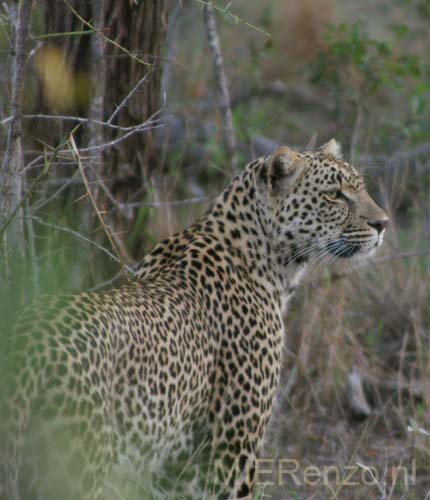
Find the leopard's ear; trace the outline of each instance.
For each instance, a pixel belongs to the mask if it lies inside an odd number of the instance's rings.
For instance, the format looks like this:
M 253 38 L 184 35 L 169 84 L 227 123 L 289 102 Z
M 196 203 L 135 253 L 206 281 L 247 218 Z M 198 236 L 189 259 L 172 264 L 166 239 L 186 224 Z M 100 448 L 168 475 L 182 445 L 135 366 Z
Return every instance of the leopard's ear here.
M 332 155 L 334 157 L 340 159 L 342 159 L 342 149 L 339 143 L 333 138 L 325 144 L 319 148 L 323 153 Z
M 304 163 L 304 161 L 297 152 L 287 147 L 280 147 L 271 155 L 268 167 L 268 184 L 269 192 L 274 195 L 280 194 L 288 186 L 292 184 L 302 170 Z

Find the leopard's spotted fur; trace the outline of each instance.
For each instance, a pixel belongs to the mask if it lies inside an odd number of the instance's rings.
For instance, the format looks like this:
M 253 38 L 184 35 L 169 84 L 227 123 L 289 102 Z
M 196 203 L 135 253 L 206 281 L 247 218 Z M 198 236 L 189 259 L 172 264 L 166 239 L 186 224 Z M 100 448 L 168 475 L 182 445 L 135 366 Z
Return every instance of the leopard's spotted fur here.
M 258 454 L 270 413 L 278 377 L 283 337 L 282 312 L 306 267 L 328 255 L 335 257 L 367 256 L 381 244 L 387 216 L 367 195 L 362 179 L 353 167 L 340 158 L 337 144 L 333 140 L 319 151 L 299 153 L 284 147 L 267 157 L 252 161 L 218 198 L 203 217 L 187 229 L 159 243 L 143 261 L 134 282 L 107 292 L 51 297 L 23 312 L 14 330 L 10 377 L 6 387 L 6 422 L 3 428 L 3 494 L 8 498 L 7 485 L 19 487 L 22 499 L 89 499 L 98 497 L 113 462 L 125 456 L 146 477 L 151 476 L 160 490 L 173 487 L 172 465 L 178 473 L 185 463 L 184 477 L 189 496 L 206 485 L 206 493 L 216 491 L 215 498 L 248 498 L 253 492 L 255 458 Z M 214 483 L 214 463 L 233 471 L 227 485 Z M 159 477 L 162 469 L 167 482 Z

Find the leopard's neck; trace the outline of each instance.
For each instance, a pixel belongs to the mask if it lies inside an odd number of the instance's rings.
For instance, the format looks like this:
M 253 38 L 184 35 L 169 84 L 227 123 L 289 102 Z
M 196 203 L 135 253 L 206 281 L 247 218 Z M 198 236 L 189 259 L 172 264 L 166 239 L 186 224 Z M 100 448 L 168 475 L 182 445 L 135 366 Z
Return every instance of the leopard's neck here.
M 286 310 L 287 305 L 298 285 L 306 270 L 306 263 L 298 262 L 293 258 L 288 259 L 288 254 L 279 255 L 272 243 L 271 233 L 273 224 L 270 218 L 270 211 L 259 187 L 262 164 L 255 161 L 255 165 L 248 168 L 233 180 L 231 184 L 216 198 L 212 206 L 200 221 L 202 228 L 216 234 L 217 238 L 227 246 L 232 248 L 239 254 L 244 266 L 252 280 L 272 293 L 282 310 Z

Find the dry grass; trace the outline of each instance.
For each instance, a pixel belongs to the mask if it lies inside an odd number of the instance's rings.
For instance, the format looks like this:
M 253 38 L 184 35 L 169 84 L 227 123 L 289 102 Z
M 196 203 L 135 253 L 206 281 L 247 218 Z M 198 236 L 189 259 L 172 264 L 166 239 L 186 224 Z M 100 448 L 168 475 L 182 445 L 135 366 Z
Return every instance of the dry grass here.
M 424 499 L 430 490 L 430 427 L 430 247 L 428 228 L 428 168 L 418 172 L 414 165 L 401 162 L 397 168 L 398 174 L 380 175 L 377 170 L 367 170 L 375 195 L 390 214 L 390 224 L 383 250 L 368 262 L 336 264 L 330 268 L 319 268 L 311 272 L 291 304 L 286 320 L 288 337 L 279 396 L 266 448 L 266 457 L 299 461 L 298 478 L 304 483 L 303 473 L 312 465 L 322 473 L 320 480 L 311 477 L 314 484 L 296 484 L 289 474 L 284 474 L 281 487 L 275 473 L 275 485 L 264 488 L 264 498 L 377 500 Z M 352 410 L 348 387 L 348 375 L 353 372 L 361 375 L 371 416 L 360 419 Z M 154 229 L 165 231 L 166 219 L 172 221 L 173 230 L 192 220 L 203 207 L 194 207 L 185 214 L 172 207 L 168 219 L 164 210 L 151 219 Z M 177 197 L 167 186 L 160 190 L 162 200 Z M 324 482 L 324 467 L 334 466 L 329 475 Z M 214 194 L 208 189 L 209 198 Z M 355 473 L 348 479 L 347 473 Z
M 307 466 L 315 466 L 322 472 L 325 465 L 339 467 L 340 481 L 332 471 L 327 485 L 322 477 L 312 485 L 296 485 L 290 476 L 286 476 L 282 487 L 272 488 L 272 498 L 293 498 L 386 499 L 425 498 L 430 489 L 430 434 L 426 434 L 430 429 L 430 311 L 429 288 L 430 276 L 429 255 L 401 257 L 403 250 L 399 243 L 401 231 L 395 221 L 391 226 L 385 252 L 374 259 L 366 269 L 352 271 L 339 266 L 324 272 L 323 276 L 311 275 L 287 317 L 288 344 L 280 393 L 280 400 L 274 420 L 268 453 L 282 458 L 299 460 L 299 476 Z M 351 409 L 347 379 L 352 370 L 362 376 L 367 399 L 372 411 L 370 417 L 360 420 Z M 404 238 L 422 248 L 424 229 L 415 218 L 416 235 L 409 228 Z M 355 466 L 354 485 L 342 484 L 342 476 L 347 473 L 346 465 Z M 361 475 L 364 466 L 376 467 L 375 481 L 371 481 L 371 472 Z M 409 484 L 405 480 L 405 471 L 399 466 L 406 467 Z
M 298 479 L 304 484 L 296 484 L 290 475 L 275 476 L 275 485 L 264 488 L 264 498 L 374 500 L 424 499 L 430 490 L 430 352 L 430 261 L 428 229 L 428 197 L 425 190 L 428 173 L 415 174 L 402 163 L 398 170 L 409 175 L 400 175 L 395 184 L 391 175 L 379 182 L 379 193 L 374 193 L 388 210 L 391 220 L 384 249 L 370 261 L 356 264 L 342 263 L 312 271 L 291 304 L 286 320 L 288 337 L 279 396 L 266 448 L 266 457 L 299 461 Z M 360 419 L 352 410 L 348 387 L 348 375 L 352 372 L 361 375 L 371 416 Z M 183 225 L 184 215 L 172 207 L 169 217 L 174 229 Z M 321 472 L 320 480 L 311 477 L 312 484 L 306 484 L 303 476 L 311 465 Z M 162 211 L 152 219 L 154 228 L 165 228 L 166 212 Z M 185 214 L 187 221 L 192 220 L 200 209 L 194 207 Z M 161 191 L 162 200 L 175 196 L 166 186 Z M 325 482 L 324 467 L 333 466 L 328 475 Z

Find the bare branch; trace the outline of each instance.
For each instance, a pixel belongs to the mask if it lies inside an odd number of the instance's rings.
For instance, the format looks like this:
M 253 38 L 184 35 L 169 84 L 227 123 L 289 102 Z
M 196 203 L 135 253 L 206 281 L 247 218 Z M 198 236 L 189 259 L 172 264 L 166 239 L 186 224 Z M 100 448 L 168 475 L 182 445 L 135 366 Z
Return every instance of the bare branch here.
M 213 5 L 211 1 L 201 0 L 195 0 L 199 3 L 204 6 L 208 6 L 213 7 L 216 11 L 225 15 L 229 17 L 237 24 L 242 24 L 260 33 L 265 35 L 266 37 L 271 38 L 271 34 L 259 27 L 243 19 L 239 16 L 231 12 L 229 8 L 232 2 L 230 2 L 227 6 L 223 8 L 216 5 Z
M 103 150 L 116 145 L 123 141 L 132 135 L 138 133 L 140 133 L 155 129 L 164 127 L 164 125 L 160 119 L 154 118 L 163 110 L 159 110 L 152 116 L 144 122 L 133 127 L 127 132 L 123 135 L 116 138 L 106 143 L 92 146 L 85 147 L 80 149 L 80 152 L 94 152 L 98 151 Z M 61 151 L 62 154 L 68 151 L 66 150 Z
M 133 126 L 125 127 L 120 127 L 104 122 L 98 122 L 102 125 L 120 129 L 126 133 L 106 143 L 99 144 L 79 149 L 80 153 L 87 152 L 95 152 L 106 149 L 110 147 L 115 146 L 133 135 L 137 133 L 143 133 L 155 129 L 164 128 L 165 125 L 161 118 L 156 117 L 161 114 L 163 110 L 160 109 L 144 122 Z M 40 162 L 44 160 L 44 156 L 40 155 L 34 159 L 24 168 L 27 170 L 36 166 Z M 80 117 L 76 117 L 62 116 L 61 119 L 68 120 L 68 119 L 84 123 L 90 123 L 92 120 Z M 70 159 L 70 149 L 55 150 L 55 155 L 66 155 L 64 159 Z M 36 118 L 39 116 L 43 118 L 47 118 L 51 115 L 25 115 L 28 117 L 32 117 Z
M 78 122 L 84 125 L 90 125 L 94 124 L 126 132 L 132 131 L 141 126 L 141 124 L 124 127 L 110 123 L 112 117 L 107 121 L 98 120 L 90 117 L 89 118 L 78 116 L 68 115 L 64 115 L 30 114 L 21 115 L 23 119 L 36 119 L 57 120 Z M 1 125 L 5 125 L 11 121 L 13 117 L 9 116 L 0 122 Z M 119 108 L 116 108 L 115 113 L 118 109 L 119 112 Z M 120 106 L 124 105 L 122 102 Z
M 121 278 L 123 274 L 122 271 L 119 271 L 111 278 L 102 283 L 96 285 L 88 290 L 90 292 L 96 292 L 106 287 L 111 285 L 116 282 Z
M 152 71 L 150 71 L 144 75 L 136 84 L 132 89 L 122 101 L 116 108 L 108 120 L 105 124 L 105 125 L 113 127 L 111 124 L 113 120 L 118 113 L 127 103 L 134 94 L 147 79 Z
M 73 174 L 70 178 L 65 181 L 62 181 L 59 188 L 50 196 L 48 198 L 44 198 L 31 208 L 31 212 L 35 213 L 36 212 L 53 201 L 56 198 L 67 188 L 71 185 L 75 183 L 78 176 L 78 170 L 73 173 Z
M 64 145 L 61 142 L 54 150 L 49 158 L 45 157 L 45 160 L 43 168 L 32 182 L 29 188 L 25 191 L 14 209 L 7 216 L 2 226 L 0 226 L 0 239 L 5 232 L 8 228 L 16 219 L 16 215 L 20 212 L 23 205 L 31 194 L 38 183 L 44 176 L 48 171 L 51 165 L 51 163 L 55 158 L 57 154 L 59 149 Z M 21 214 L 21 224 L 23 219 Z
M 120 259 L 107 249 L 98 243 L 92 240 L 78 232 L 66 227 L 56 225 L 56 224 L 46 222 L 39 217 L 35 216 L 31 216 L 31 219 L 35 220 L 40 224 L 64 232 L 71 234 L 77 238 L 89 244 L 94 246 L 107 255 L 113 260 L 121 265 L 123 269 L 134 275 L 134 271 L 131 267 L 126 265 L 122 263 Z
M 37 118 L 48 119 L 55 118 L 67 121 L 67 120 L 76 121 L 84 124 L 93 122 L 100 125 L 120 129 L 127 132 L 107 143 L 94 145 L 79 149 L 80 158 L 82 162 L 82 153 L 96 151 L 102 151 L 119 143 L 136 133 L 141 133 L 154 128 L 164 127 L 160 119 L 155 117 L 161 113 L 161 109 L 142 124 L 126 127 L 119 127 L 100 120 L 93 120 L 82 117 L 62 115 L 24 115 L 28 118 Z M 71 185 L 84 182 L 77 180 L 77 170 L 70 178 L 60 178 L 55 180 L 54 184 L 60 184 L 60 186 L 48 199 L 44 198 L 34 205 L 31 210 L 34 213 L 54 200 L 65 189 Z M 54 165 L 54 158 L 63 155 L 62 160 L 57 164 L 64 166 L 68 165 L 76 167 L 76 160 L 75 155 L 71 154 L 70 149 L 59 149 L 64 146 L 64 142 L 50 153 L 52 155 L 49 159 L 50 165 Z M 40 155 L 35 158 L 25 167 L 25 171 L 35 168 L 43 167 L 47 161 L 46 156 Z M 87 158 L 87 161 L 93 162 L 97 161 L 97 155 Z M 129 95 L 138 88 L 138 83 Z M 130 207 L 124 207 L 120 209 L 129 208 Z M 120 106 L 124 104 L 124 102 Z
M 22 193 L 23 154 L 21 141 L 22 127 L 21 122 L 23 91 L 26 65 L 28 57 L 28 47 L 33 0 L 21 0 L 18 7 L 18 18 L 15 31 L 14 55 L 12 62 L 11 95 L 11 113 L 12 117 L 10 122 L 5 153 L 0 171 L 0 186 L 2 186 L 2 194 L 0 206 L 0 221 L 8 220 L 10 214 L 21 210 L 20 205 Z M 5 247 L 9 249 L 14 248 L 23 256 L 24 250 L 23 217 L 17 217 L 12 222 L 8 230 L 9 240 Z
M 69 8 L 76 17 L 85 25 L 89 28 L 93 30 L 101 37 L 107 42 L 113 45 L 121 51 L 128 55 L 131 58 L 139 63 L 147 66 L 152 67 L 152 64 L 144 61 L 138 57 L 133 53 L 118 43 L 114 40 L 106 36 L 101 29 L 98 29 L 93 25 L 82 17 L 73 7 L 68 0 L 63 0 L 64 2 Z
M 224 147 L 227 159 L 230 163 L 232 173 L 236 172 L 237 168 L 237 162 L 235 156 L 236 142 L 232 119 L 230 100 L 226 76 L 224 71 L 223 60 L 213 12 L 212 2 L 206 2 L 203 8 L 203 14 L 204 22 L 209 44 L 209 49 L 211 54 L 217 90 L 219 107 L 221 113 L 223 134 Z
M 109 228 L 106 224 L 102 215 L 98 208 L 95 200 L 92 193 L 85 174 L 78 149 L 74 140 L 73 135 L 70 135 L 70 142 L 77 161 L 82 178 L 83 178 L 86 189 L 98 218 L 111 245 L 118 257 L 118 259 L 124 271 L 124 274 L 128 280 L 128 276 L 126 272 L 125 273 L 126 266 L 114 242 Z

